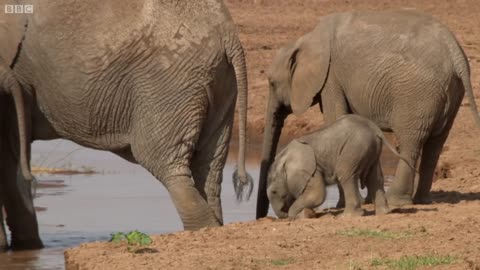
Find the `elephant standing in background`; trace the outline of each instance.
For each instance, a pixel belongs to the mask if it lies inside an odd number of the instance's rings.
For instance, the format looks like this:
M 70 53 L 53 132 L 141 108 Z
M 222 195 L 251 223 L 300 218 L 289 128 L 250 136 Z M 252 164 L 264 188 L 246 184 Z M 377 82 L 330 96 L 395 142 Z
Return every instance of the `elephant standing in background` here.
M 267 173 L 274 157 L 284 120 L 292 112 L 299 115 L 318 102 L 328 124 L 342 115 L 352 113 L 364 116 L 376 123 L 382 130 L 394 132 L 400 144 L 400 155 L 405 159 L 399 161 L 394 181 L 386 195 L 390 205 L 399 206 L 413 203 L 431 203 L 430 192 L 435 167 L 462 100 L 465 92 L 469 97 L 476 121 L 480 124 L 480 118 L 473 98 L 468 60 L 453 34 L 442 24 L 430 16 L 411 10 L 394 10 L 392 11 L 338 13 L 323 17 L 314 30 L 279 50 L 269 70 L 270 89 L 265 122 L 265 127 L 257 206 L 257 218 L 264 217 L 268 212 L 267 183 Z M 414 182 L 415 170 L 407 164 L 416 165 L 422 151 L 419 173 L 419 185 L 414 196 Z
M 164 1 L 118 0 L 7 0 L 8 4 L 29 4 L 34 6 L 34 14 L 0 14 L 0 30 L 8 27 L 9 31 L 0 32 L 0 47 L 14 53 L 8 65 L 18 80 L 25 96 L 25 117 L 27 145 L 34 140 L 68 139 L 87 147 L 110 151 L 130 161 L 140 164 L 155 176 L 168 190 L 185 228 L 191 230 L 209 226 L 220 226 L 223 222 L 220 195 L 223 170 L 227 155 L 238 91 L 239 111 L 239 167 L 234 178 L 238 193 L 254 184 L 245 169 L 247 82 L 244 53 L 229 12 L 221 0 L 168 0 Z M 19 161 L 9 148 L 1 147 L 2 164 L 11 164 L 1 168 L 1 182 L 9 188 L 0 193 L 0 202 L 4 202 L 8 214 L 7 222 L 12 233 L 12 249 L 41 247 L 30 191 L 24 184 L 23 177 L 15 177 Z M 11 125 L 12 119 L 10 100 L 0 100 L 7 105 L 0 108 L 7 113 L 2 121 Z M 1 146 L 8 145 L 7 138 L 12 136 L 9 129 L 2 130 Z M 18 16 L 13 25 L 4 23 L 10 16 Z M 11 147 L 18 152 L 20 147 L 18 142 Z

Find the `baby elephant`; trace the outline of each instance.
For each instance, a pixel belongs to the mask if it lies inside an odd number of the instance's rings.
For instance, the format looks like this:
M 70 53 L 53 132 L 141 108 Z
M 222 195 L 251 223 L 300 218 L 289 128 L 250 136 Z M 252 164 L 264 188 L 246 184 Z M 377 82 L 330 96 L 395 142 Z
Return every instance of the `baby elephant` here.
M 267 194 L 269 199 L 276 214 L 279 218 L 295 218 L 303 209 L 313 210 L 324 202 L 326 195 L 326 185 L 338 183 L 343 189 L 345 197 L 345 206 L 344 215 L 360 216 L 364 214 L 361 208 L 361 197 L 358 185 L 360 181 L 362 188 L 366 185 L 375 204 L 376 214 L 389 213 L 389 208 L 385 196 L 383 187 L 384 181 L 379 161 L 382 148 L 382 142 L 393 152 L 401 158 L 394 148 L 387 142 L 379 128 L 371 121 L 361 116 L 350 114 L 341 117 L 336 121 L 311 134 L 295 139 L 284 148 L 275 158 L 269 172 Z

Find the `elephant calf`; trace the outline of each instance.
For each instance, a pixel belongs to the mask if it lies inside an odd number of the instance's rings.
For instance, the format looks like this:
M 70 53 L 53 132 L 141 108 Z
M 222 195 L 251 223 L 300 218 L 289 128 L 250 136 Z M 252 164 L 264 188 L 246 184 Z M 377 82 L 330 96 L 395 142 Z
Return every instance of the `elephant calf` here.
M 385 139 L 380 129 L 371 121 L 361 116 L 352 114 L 343 116 L 336 121 L 323 127 L 318 131 L 294 140 L 276 156 L 268 174 L 268 182 L 267 195 L 277 216 L 281 218 L 295 218 L 303 209 L 313 209 L 319 206 L 324 202 L 326 195 L 326 185 L 337 183 L 343 188 L 346 202 L 344 215 L 361 216 L 365 212 L 360 208 L 361 200 L 358 186 L 359 180 L 363 189 L 366 185 L 375 204 L 376 214 L 388 213 L 389 209 L 383 186 L 384 181 L 379 160 L 382 148 L 382 141 L 394 153 L 399 156 L 395 150 Z

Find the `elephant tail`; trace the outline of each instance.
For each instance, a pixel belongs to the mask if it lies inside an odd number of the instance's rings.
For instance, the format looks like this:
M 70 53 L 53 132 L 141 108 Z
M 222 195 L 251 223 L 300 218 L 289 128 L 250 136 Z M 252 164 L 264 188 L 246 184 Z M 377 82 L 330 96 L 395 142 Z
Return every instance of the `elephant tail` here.
M 7 66 L 0 57 L 0 77 L 2 80 L 0 85 L 7 93 L 11 94 L 13 98 L 17 116 L 18 131 L 19 137 L 20 149 L 19 160 L 21 171 L 25 180 L 29 181 L 35 180 L 31 173 L 28 161 L 27 144 L 26 118 L 25 113 L 25 107 L 22 89 L 15 76 L 8 66 Z
M 376 124 L 369 120 L 368 121 L 369 125 L 374 131 L 376 135 L 385 146 L 397 157 L 402 160 L 412 169 L 418 173 L 418 172 L 415 167 L 414 164 L 410 164 L 410 162 L 408 160 L 401 156 L 393 145 L 391 145 L 385 137 L 382 131 Z
M 398 153 L 394 146 L 390 144 L 386 138 L 382 135 L 378 135 L 377 133 L 377 137 L 379 137 L 384 145 L 396 156 L 400 159 L 404 161 L 410 168 L 414 170 L 418 173 L 418 172 L 415 167 L 411 164 L 410 164 L 408 160 L 407 160 Z
M 457 71 L 457 76 L 461 79 L 465 92 L 470 104 L 470 108 L 477 126 L 480 127 L 480 115 L 477 106 L 475 102 L 475 99 L 472 88 L 470 76 L 470 68 L 466 56 L 464 55 L 465 59 L 464 64 L 465 62 L 464 67 L 459 70 L 461 71 Z
M 249 200 L 253 190 L 253 179 L 247 172 L 245 167 L 246 139 L 247 113 L 248 99 L 248 84 L 245 57 L 242 45 L 235 35 L 233 45 L 227 47 L 227 56 L 230 60 L 235 71 L 237 88 L 239 124 L 239 141 L 238 160 L 238 164 L 233 174 L 233 183 L 236 196 L 238 201 L 242 201 L 244 196 L 245 189 L 247 190 L 246 199 Z

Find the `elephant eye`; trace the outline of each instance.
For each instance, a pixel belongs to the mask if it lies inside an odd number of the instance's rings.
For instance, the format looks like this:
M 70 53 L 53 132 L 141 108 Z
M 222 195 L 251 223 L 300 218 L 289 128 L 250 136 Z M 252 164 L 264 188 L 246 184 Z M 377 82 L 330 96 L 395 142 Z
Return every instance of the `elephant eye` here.
M 272 194 L 277 194 L 277 192 L 276 191 L 272 191 Z

